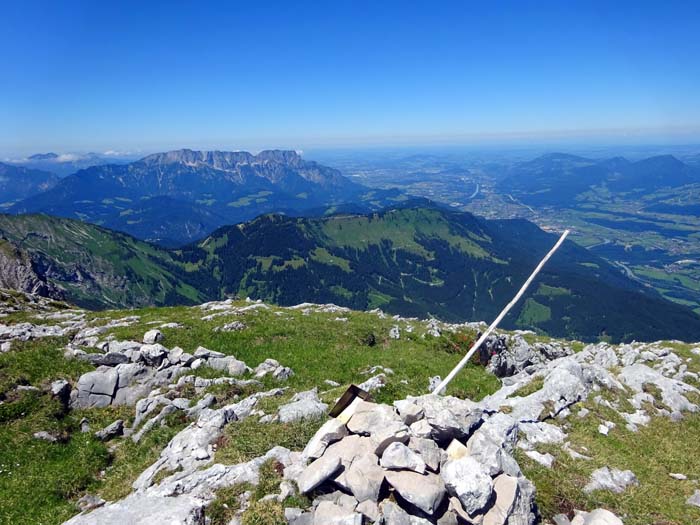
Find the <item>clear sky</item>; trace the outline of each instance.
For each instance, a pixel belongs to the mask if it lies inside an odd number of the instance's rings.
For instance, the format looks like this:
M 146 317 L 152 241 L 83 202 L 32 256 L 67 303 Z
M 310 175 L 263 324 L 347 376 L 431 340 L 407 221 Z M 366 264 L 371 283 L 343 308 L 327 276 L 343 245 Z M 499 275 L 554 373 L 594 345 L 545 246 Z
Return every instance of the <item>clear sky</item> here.
M 417 2 L 361 1 L 136 2 L 0 0 L 0 154 L 57 151 L 151 150 L 184 147 L 228 149 L 434 141 L 475 142 L 498 138 L 581 135 L 594 137 L 641 136 L 677 136 L 681 142 L 700 134 L 700 2 L 546 1 Z

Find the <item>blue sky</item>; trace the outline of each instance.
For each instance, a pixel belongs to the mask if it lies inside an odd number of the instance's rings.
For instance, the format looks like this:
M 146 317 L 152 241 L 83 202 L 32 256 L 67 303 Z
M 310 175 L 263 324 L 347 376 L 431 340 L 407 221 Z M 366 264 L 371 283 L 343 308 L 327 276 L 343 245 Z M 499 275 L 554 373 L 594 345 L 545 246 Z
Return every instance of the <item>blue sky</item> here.
M 45 151 L 154 150 L 180 147 L 229 148 L 296 147 L 435 142 L 473 142 L 578 136 L 613 141 L 621 137 L 676 137 L 681 142 L 700 137 L 700 3 L 696 2 L 579 2 L 575 1 L 459 2 L 302 2 L 41 2 L 0 0 L 0 154 Z

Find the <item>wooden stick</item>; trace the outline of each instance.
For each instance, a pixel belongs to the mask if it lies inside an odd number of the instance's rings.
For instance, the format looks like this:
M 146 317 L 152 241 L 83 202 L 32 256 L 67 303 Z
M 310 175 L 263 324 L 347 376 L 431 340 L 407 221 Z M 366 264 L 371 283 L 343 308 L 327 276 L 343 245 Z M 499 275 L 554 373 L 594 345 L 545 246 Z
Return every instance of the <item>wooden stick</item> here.
M 482 335 L 472 346 L 468 352 L 441 383 L 435 388 L 432 394 L 436 395 L 443 391 L 461 369 L 466 365 L 470 358 L 502 320 L 505 316 L 521 297 L 540 271 L 565 240 L 569 233 L 569 230 L 565 230 L 555 245 L 540 262 L 512 300 L 502 311 L 499 315 Z

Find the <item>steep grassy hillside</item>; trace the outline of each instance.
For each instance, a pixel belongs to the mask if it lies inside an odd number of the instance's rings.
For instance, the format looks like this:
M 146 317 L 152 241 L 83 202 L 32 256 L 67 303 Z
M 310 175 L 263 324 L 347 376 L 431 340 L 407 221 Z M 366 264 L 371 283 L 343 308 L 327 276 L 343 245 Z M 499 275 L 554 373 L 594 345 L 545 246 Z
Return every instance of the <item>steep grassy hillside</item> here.
M 64 296 L 74 303 L 85 307 L 98 308 L 113 306 L 139 306 L 157 304 L 190 304 L 204 299 L 203 295 L 183 280 L 184 273 L 171 254 L 159 248 L 129 236 L 77 221 L 39 215 L 29 215 L 20 217 L 0 215 L 0 236 L 31 256 L 33 271 L 53 286 L 60 288 Z
M 30 274 L 62 292 L 61 296 L 82 306 L 98 307 L 189 304 L 233 296 L 254 298 L 289 306 L 306 301 L 329 302 L 358 309 L 380 308 L 388 312 L 420 317 L 433 316 L 446 321 L 493 319 L 510 299 L 557 238 L 524 221 L 485 221 L 466 213 L 453 212 L 421 203 L 367 215 L 338 215 L 321 218 L 299 218 L 276 215 L 263 216 L 251 222 L 222 228 L 197 244 L 170 251 L 85 223 L 42 216 L 0 216 L 0 235 L 22 252 L 22 263 L 31 260 Z M 686 340 L 700 339 L 700 318 L 687 307 L 671 303 L 574 243 L 567 242 L 550 262 L 526 296 L 505 320 L 504 327 L 528 329 L 556 336 L 592 340 L 626 341 L 671 338 Z
M 180 251 L 182 260 L 193 270 L 201 270 L 197 287 L 212 296 L 218 293 L 252 297 L 287 305 L 304 301 L 331 302 L 359 309 L 383 308 L 388 312 L 419 316 L 433 315 L 449 321 L 495 318 L 556 239 L 526 221 L 483 221 L 471 215 L 441 209 L 410 206 L 365 216 L 337 216 L 320 219 L 300 219 L 269 215 L 243 225 L 220 229 L 202 242 Z M 700 336 L 700 318 L 688 308 L 672 304 L 622 274 L 619 270 L 573 243 L 566 243 L 544 270 L 533 289 L 505 320 L 505 327 L 531 329 L 558 336 L 585 339 L 652 340 L 664 337 L 695 339 Z

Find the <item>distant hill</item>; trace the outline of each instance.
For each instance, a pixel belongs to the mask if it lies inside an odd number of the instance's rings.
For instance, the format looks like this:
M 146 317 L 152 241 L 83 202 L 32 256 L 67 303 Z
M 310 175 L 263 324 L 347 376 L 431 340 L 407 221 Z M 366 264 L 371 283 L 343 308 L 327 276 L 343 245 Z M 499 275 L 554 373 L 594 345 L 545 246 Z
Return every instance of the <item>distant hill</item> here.
M 58 178 L 55 174 L 47 172 L 9 164 L 0 163 L 0 207 L 16 201 L 50 189 L 58 182 Z
M 106 307 L 115 306 L 189 304 L 236 295 L 262 299 L 286 305 L 307 301 L 328 302 L 363 309 L 379 307 L 388 312 L 421 317 L 434 316 L 448 321 L 491 320 L 509 300 L 556 238 L 524 220 L 489 221 L 420 203 L 366 215 L 345 214 L 319 218 L 298 218 L 269 214 L 247 223 L 221 228 L 202 241 L 177 250 L 166 250 L 102 228 L 75 221 L 44 216 L 0 216 L 0 236 L 30 258 L 33 271 L 46 285 L 62 290 L 62 297 L 82 305 Z M 687 307 L 667 301 L 576 244 L 567 241 L 545 269 L 525 298 L 504 321 L 504 327 L 530 329 L 553 335 L 592 340 L 700 339 L 700 318 Z
M 557 206 L 574 204 L 577 196 L 587 191 L 592 187 L 600 187 L 618 193 L 639 193 L 650 192 L 669 187 L 677 187 L 700 182 L 700 169 L 686 164 L 671 155 L 657 156 L 635 162 L 631 162 L 621 157 L 601 160 L 593 160 L 567 154 L 549 154 L 530 161 L 517 164 L 498 182 L 498 189 L 503 193 L 516 195 L 520 200 L 532 206 L 545 205 Z
M 76 154 L 59 154 L 52 152 L 40 153 L 31 155 L 26 158 L 12 161 L 14 165 L 51 172 L 61 177 L 64 177 L 75 173 L 80 170 L 93 166 L 114 163 L 126 163 L 130 160 L 126 158 L 102 155 L 96 153 Z
M 399 193 L 371 191 L 345 178 L 337 170 L 303 159 L 294 151 L 264 151 L 256 155 L 245 152 L 233 152 L 178 150 L 149 156 L 130 164 L 93 166 L 63 179 L 51 190 L 23 201 L 9 210 L 15 213 L 42 213 L 79 219 L 123 231 L 144 239 L 169 245 L 182 244 L 198 239 L 218 226 L 249 220 L 263 213 L 276 212 L 295 213 L 352 202 L 364 202 L 367 209 L 377 209 L 397 198 Z M 163 203 L 175 203 L 172 207 Z

